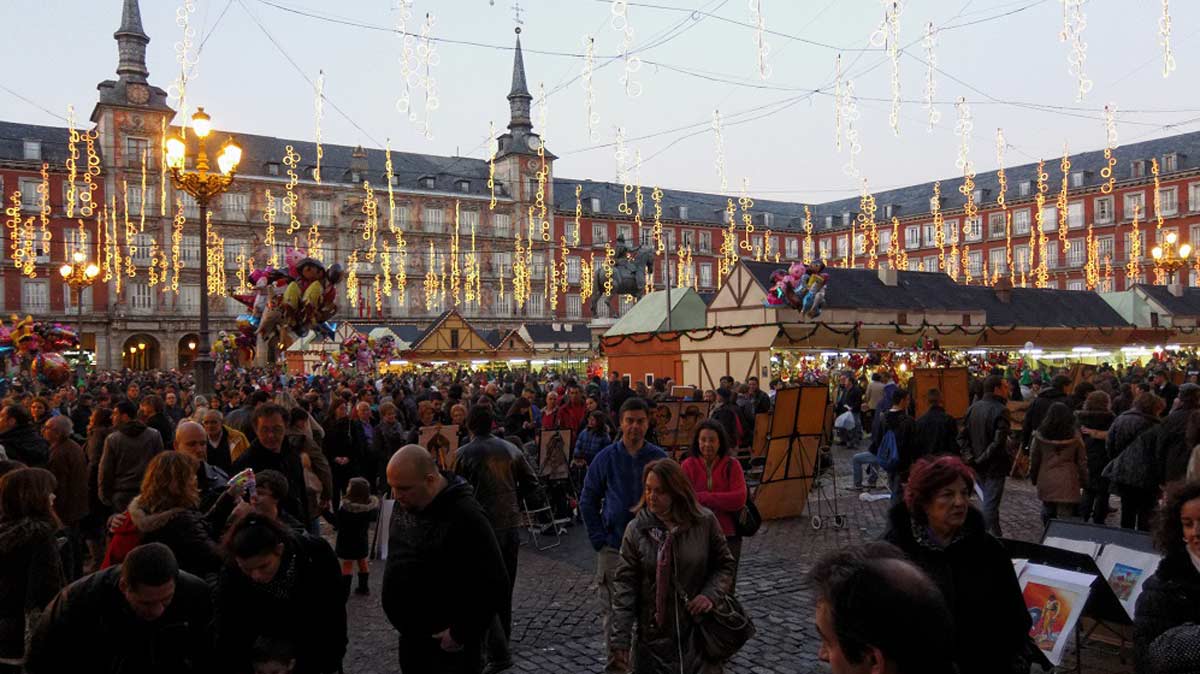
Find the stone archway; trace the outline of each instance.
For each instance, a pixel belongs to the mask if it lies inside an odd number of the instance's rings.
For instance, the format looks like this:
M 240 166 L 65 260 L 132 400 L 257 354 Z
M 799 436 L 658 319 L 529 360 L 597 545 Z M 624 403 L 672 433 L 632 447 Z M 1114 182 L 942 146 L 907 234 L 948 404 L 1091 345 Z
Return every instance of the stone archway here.
M 186 372 L 191 370 L 194 361 L 198 354 L 199 336 L 195 333 L 189 333 L 182 336 L 179 340 L 177 345 L 178 363 L 178 368 L 180 372 Z
M 149 334 L 140 333 L 132 335 L 126 340 L 122 348 L 122 367 L 138 371 L 152 370 L 161 368 L 161 348 L 157 339 Z

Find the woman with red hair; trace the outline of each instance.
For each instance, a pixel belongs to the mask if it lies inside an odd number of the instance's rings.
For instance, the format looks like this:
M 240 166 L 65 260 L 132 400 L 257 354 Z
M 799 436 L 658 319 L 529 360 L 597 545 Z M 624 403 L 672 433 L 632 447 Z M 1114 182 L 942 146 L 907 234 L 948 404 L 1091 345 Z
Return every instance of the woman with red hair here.
M 1028 671 L 1028 634 L 1031 624 L 1010 557 L 998 540 L 986 532 L 981 512 L 971 505 L 970 499 L 974 489 L 975 475 L 960 458 L 952 456 L 943 456 L 932 459 L 922 459 L 912 467 L 903 500 L 892 507 L 889 514 L 889 527 L 883 538 L 899 547 L 934 580 L 947 600 L 954 617 L 955 660 L 961 671 L 977 674 L 1009 674 L 1015 671 Z

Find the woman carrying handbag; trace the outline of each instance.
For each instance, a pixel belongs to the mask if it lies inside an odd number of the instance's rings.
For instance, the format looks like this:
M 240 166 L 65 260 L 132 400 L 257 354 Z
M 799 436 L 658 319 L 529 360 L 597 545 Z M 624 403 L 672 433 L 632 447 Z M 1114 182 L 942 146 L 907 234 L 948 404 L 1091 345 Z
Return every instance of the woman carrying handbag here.
M 639 674 L 720 674 L 724 662 L 754 630 L 730 595 L 735 564 L 720 525 L 713 513 L 699 505 L 690 482 L 677 463 L 665 458 L 647 465 L 643 477 L 644 493 L 633 522 L 626 528 L 613 587 L 614 646 L 618 662 Z M 730 618 L 743 629 L 731 642 L 720 624 L 728 625 Z M 704 634 L 707 628 L 722 636 L 723 644 L 709 644 Z M 635 622 L 637 626 L 636 650 L 630 651 Z

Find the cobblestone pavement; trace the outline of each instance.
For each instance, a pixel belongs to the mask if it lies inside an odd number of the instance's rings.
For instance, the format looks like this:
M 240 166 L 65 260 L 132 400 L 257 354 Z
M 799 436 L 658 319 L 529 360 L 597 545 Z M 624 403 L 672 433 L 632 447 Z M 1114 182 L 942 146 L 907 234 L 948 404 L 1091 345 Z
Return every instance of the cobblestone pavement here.
M 837 487 L 827 478 L 826 494 L 836 499 L 838 510 L 848 518 L 845 529 L 814 529 L 808 516 L 765 523 L 758 535 L 745 541 L 738 579 L 738 595 L 754 618 L 758 633 L 725 669 L 730 674 L 805 674 L 829 671 L 816 657 L 820 641 L 813 625 L 813 602 L 800 583 L 811 564 L 825 552 L 879 537 L 884 528 L 888 501 L 865 502 L 843 488 L 849 484 L 849 451 L 835 450 Z M 527 545 L 522 546 L 514 600 L 513 650 L 516 663 L 511 672 L 593 673 L 603 671 L 603 651 L 598 610 L 593 589 L 594 554 L 580 525 L 570 530 L 558 547 L 540 552 Z M 395 634 L 381 611 L 377 591 L 382 579 L 382 563 L 372 563 L 372 596 L 350 598 L 350 646 L 345 663 L 345 674 L 372 674 L 398 671 Z M 1010 480 L 1002 503 L 1001 518 L 1005 536 L 1036 541 L 1041 535 L 1040 504 L 1028 482 Z M 1116 647 L 1086 641 L 1083 652 L 1086 673 L 1107 674 L 1132 671 L 1132 666 L 1120 663 Z M 1072 649 L 1063 665 L 1073 672 L 1076 657 Z

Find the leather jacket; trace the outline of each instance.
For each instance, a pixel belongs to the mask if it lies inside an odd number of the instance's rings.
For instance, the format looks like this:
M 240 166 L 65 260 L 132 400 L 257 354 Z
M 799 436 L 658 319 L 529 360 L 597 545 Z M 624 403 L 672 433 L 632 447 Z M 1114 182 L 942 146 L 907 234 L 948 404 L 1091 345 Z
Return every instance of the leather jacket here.
M 538 480 L 524 453 L 514 445 L 506 440 L 489 434 L 479 437 L 459 448 L 454 465 L 454 472 L 465 479 L 473 488 L 476 500 L 480 503 L 494 530 L 501 530 L 521 526 L 522 500 L 538 490 Z
M 965 423 L 959 437 L 959 443 L 968 464 L 981 474 L 992 476 L 1006 474 L 1011 467 L 1012 458 L 1008 451 L 1008 445 L 1010 426 L 1010 416 L 1004 400 L 989 394 L 971 405 L 968 410 Z

